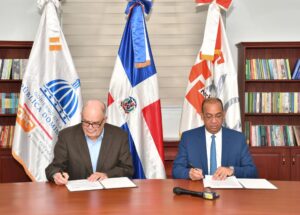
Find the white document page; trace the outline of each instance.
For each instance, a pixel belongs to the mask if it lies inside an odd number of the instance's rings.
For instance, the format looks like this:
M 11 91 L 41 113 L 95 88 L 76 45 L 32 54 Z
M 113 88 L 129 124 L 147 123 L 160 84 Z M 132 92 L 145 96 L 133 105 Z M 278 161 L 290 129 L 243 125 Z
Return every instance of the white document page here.
M 86 179 L 83 179 L 79 180 L 70 180 L 66 185 L 69 191 L 77 191 L 92 190 L 103 189 L 103 186 L 98 182 L 100 181 L 91 182 Z
M 100 181 L 100 182 L 103 186 L 106 189 L 119 188 L 123 188 L 138 187 L 127 177 L 119 177 L 115 178 L 108 178 Z
M 238 180 L 243 186 L 244 187 L 248 189 L 279 189 L 268 181 L 269 180 L 263 179 L 238 179 Z
M 243 188 L 243 187 L 239 182 L 235 176 L 232 176 L 228 177 L 224 180 L 214 180 L 212 179 L 212 175 L 205 175 L 205 178 L 203 179 L 204 187 L 217 188 Z

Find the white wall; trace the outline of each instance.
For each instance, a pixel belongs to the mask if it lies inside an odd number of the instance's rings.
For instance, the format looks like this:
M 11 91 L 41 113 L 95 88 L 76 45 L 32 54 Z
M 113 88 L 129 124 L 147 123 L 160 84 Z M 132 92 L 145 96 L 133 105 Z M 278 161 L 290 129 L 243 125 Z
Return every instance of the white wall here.
M 278 0 L 234 0 L 232 6 L 228 12 L 227 11 L 226 22 L 227 34 L 235 65 L 237 65 L 237 51 L 236 44 L 241 42 L 264 41 L 300 41 L 300 29 L 299 25 L 300 15 L 300 0 L 284 0 L 286 1 Z
M 23 41 L 33 41 L 35 36 L 40 19 L 40 15 L 37 8 L 37 3 L 36 5 L 37 0 L 0 0 L 0 40 Z

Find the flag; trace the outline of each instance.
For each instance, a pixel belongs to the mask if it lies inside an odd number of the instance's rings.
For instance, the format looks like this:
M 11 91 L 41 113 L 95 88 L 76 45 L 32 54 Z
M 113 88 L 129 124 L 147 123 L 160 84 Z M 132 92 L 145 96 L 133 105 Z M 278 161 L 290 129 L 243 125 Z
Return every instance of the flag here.
M 34 181 L 42 182 L 46 180 L 45 169 L 52 160 L 54 146 L 57 140 L 58 132 L 64 128 L 79 123 L 82 104 L 80 88 L 80 81 L 76 72 L 69 50 L 59 23 L 57 12 L 60 8 L 60 4 L 58 0 L 39 0 L 40 6 L 43 11 L 35 40 L 30 55 L 21 86 L 19 104 L 17 114 L 14 138 L 12 149 L 13 156 L 24 168 L 29 177 Z
M 190 71 L 188 83 L 182 111 L 180 127 L 180 133 L 204 125 L 200 115 L 202 111 L 201 108 L 203 100 L 209 97 L 217 97 L 221 99 L 224 105 L 225 117 L 225 126 L 236 130 L 241 131 L 240 107 L 239 103 L 237 79 L 237 73 L 233 63 L 232 56 L 230 51 L 226 34 L 221 14 L 220 13 L 220 7 L 224 9 L 228 9 L 232 0 L 219 0 L 215 1 L 211 0 L 196 0 L 199 5 L 210 3 L 208 10 L 203 42 L 195 63 Z
M 159 97 L 157 76 L 147 32 L 144 13 L 149 14 L 152 5 L 152 1 L 146 0 L 133 0 L 128 3 L 126 10 L 128 17 L 118 53 L 110 83 L 108 98 L 107 122 L 120 127 L 129 133 L 129 143 L 135 169 L 134 178 L 165 178 L 163 143 L 162 132 L 161 107 Z

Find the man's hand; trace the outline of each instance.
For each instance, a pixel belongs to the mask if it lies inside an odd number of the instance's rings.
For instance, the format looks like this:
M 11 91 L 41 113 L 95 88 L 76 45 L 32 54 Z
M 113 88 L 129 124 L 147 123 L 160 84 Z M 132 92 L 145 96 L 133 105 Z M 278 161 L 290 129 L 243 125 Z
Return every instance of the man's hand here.
M 96 172 L 92 174 L 87 178 L 88 181 L 92 181 L 93 183 L 93 181 L 102 180 L 108 178 L 108 176 L 104 173 L 98 172 Z
M 212 178 L 212 179 L 217 180 L 225 180 L 228 176 L 232 176 L 233 174 L 233 170 L 231 168 L 225 167 L 219 167 L 216 171 Z
M 63 185 L 67 184 L 69 176 L 68 173 L 64 172 L 58 172 L 54 174 L 53 177 L 55 184 L 59 185 Z
M 189 176 L 191 180 L 199 180 L 203 179 L 203 173 L 202 169 L 195 168 L 191 168 L 189 172 Z

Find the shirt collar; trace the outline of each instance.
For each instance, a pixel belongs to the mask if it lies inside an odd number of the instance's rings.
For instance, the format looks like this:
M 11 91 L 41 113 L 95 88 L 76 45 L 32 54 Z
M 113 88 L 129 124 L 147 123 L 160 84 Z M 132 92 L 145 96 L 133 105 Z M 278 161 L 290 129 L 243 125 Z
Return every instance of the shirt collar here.
M 101 133 L 97 139 L 95 140 L 97 141 L 92 141 L 86 134 L 85 136 L 86 140 L 88 140 L 94 142 L 98 142 L 103 139 L 104 135 L 104 127 Z
M 215 137 L 217 138 L 221 137 L 222 133 L 222 126 L 221 129 L 215 134 L 213 135 L 217 136 Z M 206 137 L 211 137 L 213 134 L 208 131 L 205 127 L 205 133 Z

